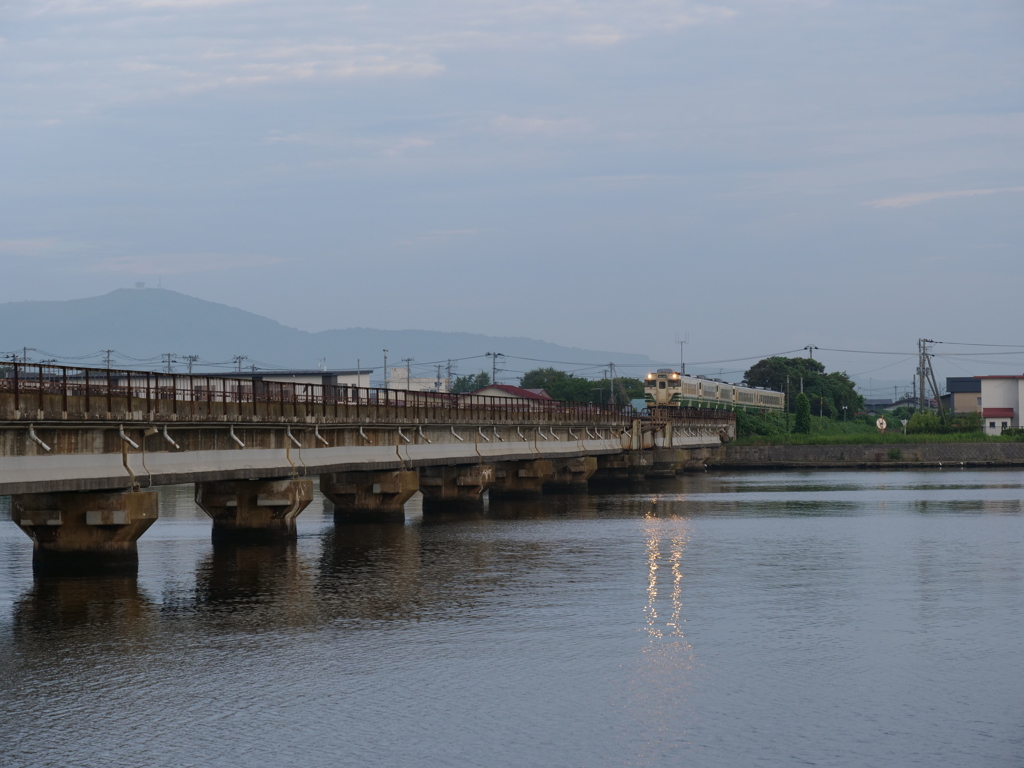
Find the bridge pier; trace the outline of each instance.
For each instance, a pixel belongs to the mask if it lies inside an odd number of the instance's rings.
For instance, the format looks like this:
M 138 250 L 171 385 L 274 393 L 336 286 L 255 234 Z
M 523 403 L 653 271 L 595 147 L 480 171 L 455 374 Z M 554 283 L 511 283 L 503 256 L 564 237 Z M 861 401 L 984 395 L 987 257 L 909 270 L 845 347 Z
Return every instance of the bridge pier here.
M 503 497 L 534 496 L 542 493 L 543 486 L 554 474 L 553 464 L 551 460 L 541 459 L 537 460 L 499 462 L 496 467 L 494 484 L 489 491 L 491 497 Z
M 388 471 L 363 471 L 328 473 L 320 475 L 320 487 L 323 494 L 334 504 L 336 520 L 371 517 L 376 520 L 388 518 L 404 519 L 404 504 L 419 488 L 418 472 L 414 470 L 392 470 Z
M 653 461 L 649 451 L 632 450 L 621 454 L 598 456 L 598 468 L 589 481 L 595 484 L 609 484 L 641 482 L 652 465 Z
M 419 471 L 419 489 L 423 495 L 423 512 L 448 511 L 454 508 L 469 510 L 478 510 L 483 508 L 483 493 L 495 483 L 496 469 L 494 465 L 484 464 L 473 465 L 435 466 L 422 467 Z
M 587 492 L 588 482 L 598 469 L 598 458 L 591 456 L 573 458 L 552 460 L 553 468 L 553 476 L 544 483 L 543 487 L 544 491 L 563 492 Z
M 652 464 L 646 469 L 646 477 L 651 478 L 667 477 L 671 478 L 682 472 L 684 468 L 691 458 L 691 451 L 681 448 L 656 448 L 651 451 Z
M 195 485 L 195 501 L 213 520 L 213 541 L 268 540 L 296 537 L 296 517 L 311 503 L 313 496 L 312 480 L 307 479 L 273 479 L 200 482 Z
M 12 519 L 34 542 L 33 567 L 36 572 L 53 572 L 136 571 L 138 566 L 137 539 L 158 519 L 158 498 L 155 492 L 66 492 L 16 495 L 12 497 Z

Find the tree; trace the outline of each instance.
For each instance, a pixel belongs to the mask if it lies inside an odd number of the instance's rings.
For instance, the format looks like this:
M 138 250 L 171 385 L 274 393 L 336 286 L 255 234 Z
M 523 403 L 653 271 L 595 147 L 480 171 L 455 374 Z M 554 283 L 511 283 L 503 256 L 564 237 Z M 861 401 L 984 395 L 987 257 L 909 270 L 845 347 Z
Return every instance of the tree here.
M 475 375 L 457 376 L 450 388 L 450 392 L 458 394 L 459 393 L 473 392 L 489 385 L 490 383 L 490 376 L 486 371 L 481 371 Z
M 791 392 L 800 388 L 802 382 L 804 392 L 813 404 L 815 410 L 820 410 L 823 415 L 835 418 L 845 406 L 849 412 L 857 412 L 863 408 L 863 397 L 856 392 L 854 382 L 843 372 L 825 373 L 824 365 L 819 361 L 808 358 L 788 358 L 776 356 L 759 361 L 744 374 L 744 383 L 749 386 L 764 387 L 778 391 L 786 391 L 787 381 Z M 795 411 L 795 399 L 790 397 L 790 410 Z
M 520 386 L 527 389 L 544 389 L 553 399 L 572 402 L 609 403 L 614 388 L 614 401 L 621 405 L 628 403 L 631 399 L 643 398 L 643 382 L 634 378 L 615 378 L 613 387 L 612 381 L 606 378 L 595 381 L 549 367 L 532 370 L 523 375 L 520 381 Z
M 747 386 L 768 388 L 777 391 L 785 391 L 788 376 L 791 386 L 798 387 L 801 378 L 804 378 L 805 390 L 808 382 L 824 373 L 824 365 L 819 361 L 807 358 L 788 358 L 776 356 L 761 360 L 744 373 L 744 382 Z
M 794 433 L 809 433 L 811 430 L 811 422 L 810 401 L 806 394 L 800 392 L 795 399 L 795 420 Z
M 938 416 L 928 411 L 918 411 L 913 414 L 906 425 L 906 431 L 908 434 L 921 433 L 939 433 L 943 431 L 942 424 Z

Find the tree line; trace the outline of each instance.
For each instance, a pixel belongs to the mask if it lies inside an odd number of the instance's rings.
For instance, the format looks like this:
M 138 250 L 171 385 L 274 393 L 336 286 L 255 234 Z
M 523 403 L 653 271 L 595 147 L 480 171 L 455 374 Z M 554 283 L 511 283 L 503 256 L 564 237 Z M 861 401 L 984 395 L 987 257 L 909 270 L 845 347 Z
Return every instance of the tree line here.
M 624 405 L 635 399 L 642 399 L 644 395 L 644 385 L 640 379 L 625 377 L 594 379 L 590 379 L 548 367 L 531 370 L 523 375 L 518 386 L 525 389 L 543 389 L 555 400 L 583 403 L 595 403 Z M 477 391 L 491 384 L 490 376 L 485 370 L 474 374 L 456 376 L 449 390 L 454 393 L 461 393 Z

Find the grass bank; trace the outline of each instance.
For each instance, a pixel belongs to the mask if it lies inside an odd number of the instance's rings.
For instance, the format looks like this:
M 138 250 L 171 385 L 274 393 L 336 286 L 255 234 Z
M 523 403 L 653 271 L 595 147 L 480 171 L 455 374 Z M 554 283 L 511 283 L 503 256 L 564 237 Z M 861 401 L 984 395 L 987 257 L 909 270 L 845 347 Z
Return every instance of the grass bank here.
M 784 417 L 764 418 L 756 417 L 745 424 L 747 431 L 755 431 L 759 434 L 745 434 L 729 444 L 740 446 L 795 445 L 894 445 L 944 443 L 997 443 L 1020 442 L 1022 438 L 1011 436 L 988 436 L 981 432 L 915 433 L 904 435 L 898 423 L 896 429 L 889 429 L 882 433 L 876 427 L 861 420 L 843 422 L 825 418 L 811 417 L 811 433 L 793 433 L 788 431 Z

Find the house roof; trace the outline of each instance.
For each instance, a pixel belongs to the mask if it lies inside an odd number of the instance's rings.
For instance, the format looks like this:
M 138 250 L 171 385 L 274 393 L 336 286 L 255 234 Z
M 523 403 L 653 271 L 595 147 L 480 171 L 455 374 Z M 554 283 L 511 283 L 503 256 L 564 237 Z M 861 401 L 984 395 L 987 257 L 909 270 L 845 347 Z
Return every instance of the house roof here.
M 523 399 L 540 400 L 554 400 L 543 390 L 530 390 L 510 385 L 492 384 L 475 391 L 469 394 L 485 394 L 489 391 L 497 390 L 510 396 Z
M 981 380 L 975 377 L 946 377 L 946 388 L 949 393 L 968 393 L 970 392 L 981 393 Z
M 983 417 L 988 418 L 1012 418 L 1014 415 L 1014 408 L 1002 408 L 995 407 L 991 408 L 983 408 Z
M 240 371 L 204 373 L 196 374 L 206 377 L 245 378 L 259 378 L 268 376 L 287 377 L 332 376 L 348 376 L 373 373 L 374 369 L 336 369 L 326 370 L 322 369 L 302 370 L 258 370 L 254 372 L 244 369 Z

